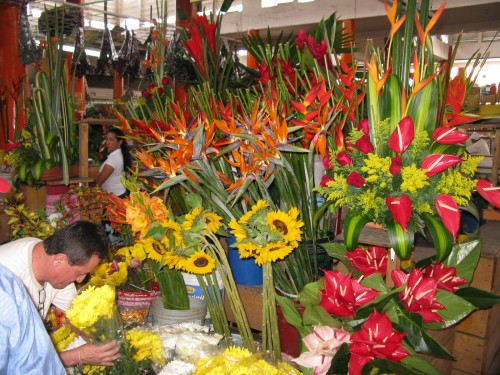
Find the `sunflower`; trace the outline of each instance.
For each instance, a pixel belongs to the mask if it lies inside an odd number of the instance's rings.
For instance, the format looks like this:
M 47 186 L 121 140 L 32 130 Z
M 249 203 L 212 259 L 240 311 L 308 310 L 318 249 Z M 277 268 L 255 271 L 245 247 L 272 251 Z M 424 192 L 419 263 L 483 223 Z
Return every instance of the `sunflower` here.
M 183 229 L 187 231 L 193 230 L 197 232 L 204 229 L 205 224 L 211 232 L 215 233 L 219 230 L 222 225 L 222 218 L 218 215 L 212 212 L 205 211 L 202 207 L 196 207 L 191 210 L 191 212 L 185 215 L 185 220 L 182 225 Z
M 205 274 L 209 273 L 213 271 L 215 267 L 215 259 L 209 255 L 201 251 L 195 253 L 190 257 L 188 259 L 187 257 L 182 269 L 186 272 L 196 274 Z
M 282 236 L 285 243 L 290 244 L 296 248 L 301 240 L 302 231 L 299 229 L 303 226 L 303 222 L 297 220 L 298 210 L 293 208 L 287 213 L 280 211 L 270 211 L 266 216 L 266 221 L 270 228 L 275 231 L 279 232 Z
M 166 251 L 165 247 L 161 243 L 157 241 L 152 238 L 146 238 L 141 241 L 141 242 L 148 257 L 149 258 L 159 263 L 163 261 L 163 257 Z
M 178 247 L 183 245 L 182 226 L 176 222 L 172 220 L 170 220 L 162 224 L 163 227 L 168 229 L 165 235 L 162 239 L 161 242 L 166 249 L 172 250 Z
M 237 220 L 232 219 L 229 224 L 228 227 L 232 230 L 231 232 L 235 237 L 236 242 L 238 243 L 246 239 L 247 239 L 247 234 L 245 228 L 236 221 Z
M 115 259 L 118 258 L 123 261 L 129 264 L 132 258 L 131 251 L 133 247 L 134 246 L 131 246 L 127 247 L 123 247 L 117 250 L 114 255 Z
M 239 222 L 241 225 L 245 225 L 249 223 L 250 219 L 254 216 L 260 211 L 270 206 L 269 205 L 269 204 L 263 200 L 259 200 L 256 204 L 252 206 L 251 210 L 246 213 L 240 217 Z
M 245 243 L 241 244 L 238 245 L 238 250 L 241 258 L 245 258 L 254 257 L 258 256 L 260 254 L 261 248 L 255 244 L 250 242 L 249 243 Z
M 274 242 L 270 243 L 261 250 L 259 255 L 255 256 L 257 265 L 261 265 L 265 263 L 274 262 L 279 259 L 283 259 L 293 251 L 296 247 L 292 245 L 287 245 L 281 242 Z
M 183 269 L 184 264 L 186 260 L 186 258 L 175 253 L 175 251 L 167 251 L 164 255 L 163 259 L 165 264 L 166 265 L 171 269 Z

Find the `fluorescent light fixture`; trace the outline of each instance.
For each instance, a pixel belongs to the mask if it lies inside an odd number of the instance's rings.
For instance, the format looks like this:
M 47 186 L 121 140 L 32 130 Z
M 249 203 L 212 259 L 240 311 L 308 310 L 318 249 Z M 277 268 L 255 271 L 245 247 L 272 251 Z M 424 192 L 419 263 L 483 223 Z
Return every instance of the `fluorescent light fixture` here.
M 240 49 L 242 50 L 238 50 L 237 53 L 238 56 L 246 56 L 248 55 L 248 51 L 244 49 Z
M 176 16 L 168 16 L 167 19 L 167 24 L 171 24 L 175 25 L 176 21 Z
M 86 55 L 88 56 L 99 57 L 100 55 L 100 51 L 98 50 L 86 48 L 85 51 Z M 63 45 L 63 51 L 73 53 L 74 51 L 74 46 L 67 45 Z
M 31 12 L 31 14 L 33 18 L 37 18 L 37 19 L 41 16 L 42 12 L 42 10 L 37 8 L 33 8 Z

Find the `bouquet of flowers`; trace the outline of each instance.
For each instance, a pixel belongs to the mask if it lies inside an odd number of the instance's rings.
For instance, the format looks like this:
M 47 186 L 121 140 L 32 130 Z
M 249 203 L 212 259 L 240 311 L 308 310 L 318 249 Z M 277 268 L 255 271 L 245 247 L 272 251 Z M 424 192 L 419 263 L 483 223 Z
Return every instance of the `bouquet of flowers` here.
M 373 246 L 348 251 L 342 243 L 333 243 L 324 245 L 330 255 L 340 260 L 350 272 L 326 271 L 324 278 L 310 284 L 299 294 L 298 302 L 305 308 L 302 316 L 295 304 L 287 298 L 278 296 L 278 301 L 288 322 L 296 327 L 303 342 L 302 353 L 295 361 L 302 366 L 304 374 L 325 374 L 330 372 L 344 374 L 365 374 L 374 368 L 391 373 L 410 374 L 441 374 L 421 354 L 453 360 L 452 355 L 431 336 L 429 330 L 440 330 L 456 324 L 478 308 L 488 308 L 500 302 L 500 297 L 469 286 L 480 254 L 481 241 L 475 240 L 471 242 L 455 245 L 447 259 L 443 262 L 426 259 L 408 271 L 393 270 L 391 274 L 386 274 L 389 249 Z M 387 286 L 386 278 L 392 279 L 394 287 Z M 476 295 L 485 297 L 477 300 Z

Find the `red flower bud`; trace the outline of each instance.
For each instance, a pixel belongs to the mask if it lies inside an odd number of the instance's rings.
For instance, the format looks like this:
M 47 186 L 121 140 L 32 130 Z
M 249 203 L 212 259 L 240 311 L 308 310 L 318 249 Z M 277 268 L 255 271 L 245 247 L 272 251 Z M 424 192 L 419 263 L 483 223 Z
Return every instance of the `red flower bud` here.
M 422 164 L 421 168 L 427 170 L 426 175 L 430 177 L 445 170 L 458 163 L 463 160 L 459 157 L 454 155 L 444 154 L 431 154 L 425 158 Z
M 391 159 L 390 173 L 393 175 L 397 175 L 400 174 L 401 170 L 402 159 L 401 156 L 396 156 Z
M 369 135 L 369 124 L 368 119 L 362 119 L 358 124 L 357 128 L 362 131 L 365 135 Z
M 169 84 L 170 80 L 171 79 L 167 76 L 165 76 L 163 77 L 161 82 L 163 86 L 167 86 Z
M 164 89 L 161 87 L 159 87 L 157 91 L 158 95 L 161 96 L 164 94 Z
M 359 188 L 363 187 L 365 183 L 365 180 L 359 173 L 355 172 L 351 172 L 347 178 L 346 182 L 347 182 L 348 185 Z
M 442 126 L 436 128 L 433 133 L 432 137 L 437 143 L 450 145 L 464 143 L 469 137 L 469 135 L 454 128 L 446 127 Z
M 146 96 L 150 95 L 148 90 L 147 89 L 143 89 L 142 92 L 141 91 L 143 97 L 148 97 Z
M 458 206 L 454 200 L 450 195 L 440 194 L 435 199 L 435 204 L 438 215 L 440 216 L 444 224 L 448 231 L 452 233 L 455 240 L 460 226 L 460 212 Z
M 344 166 L 352 164 L 352 160 L 348 154 L 344 151 L 343 151 L 339 153 L 338 153 L 335 160 L 342 166 Z
M 360 152 L 367 154 L 373 152 L 374 148 L 368 136 L 364 134 L 361 138 L 356 141 L 355 146 Z
M 399 122 L 394 131 L 390 137 L 388 143 L 389 148 L 395 152 L 401 154 L 405 151 L 413 140 L 415 135 L 414 130 L 414 126 L 413 121 L 410 116 L 406 116 Z
M 478 192 L 482 197 L 496 208 L 500 208 L 500 187 L 494 185 L 490 182 L 486 180 L 479 179 L 476 184 L 476 188 Z
M 324 187 L 327 186 L 328 182 L 332 181 L 336 181 L 332 178 L 327 176 L 328 175 L 323 175 L 320 182 L 320 186 Z
M 405 231 L 407 231 L 407 225 L 410 221 L 412 210 L 412 203 L 409 197 L 403 194 L 402 193 L 399 200 L 392 196 L 388 196 L 386 199 L 386 204 L 394 219 L 403 229 Z

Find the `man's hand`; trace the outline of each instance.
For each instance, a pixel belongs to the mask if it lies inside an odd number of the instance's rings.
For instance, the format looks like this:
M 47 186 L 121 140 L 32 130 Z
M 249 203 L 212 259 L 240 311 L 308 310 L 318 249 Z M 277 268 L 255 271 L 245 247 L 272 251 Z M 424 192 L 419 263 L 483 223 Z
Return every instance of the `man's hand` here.
M 120 347 L 115 339 L 111 342 L 100 344 L 95 344 L 87 343 L 77 348 L 60 353 L 60 359 L 65 367 L 75 366 L 81 364 L 86 365 L 90 365 L 113 366 L 113 362 L 120 357 L 119 351 Z

